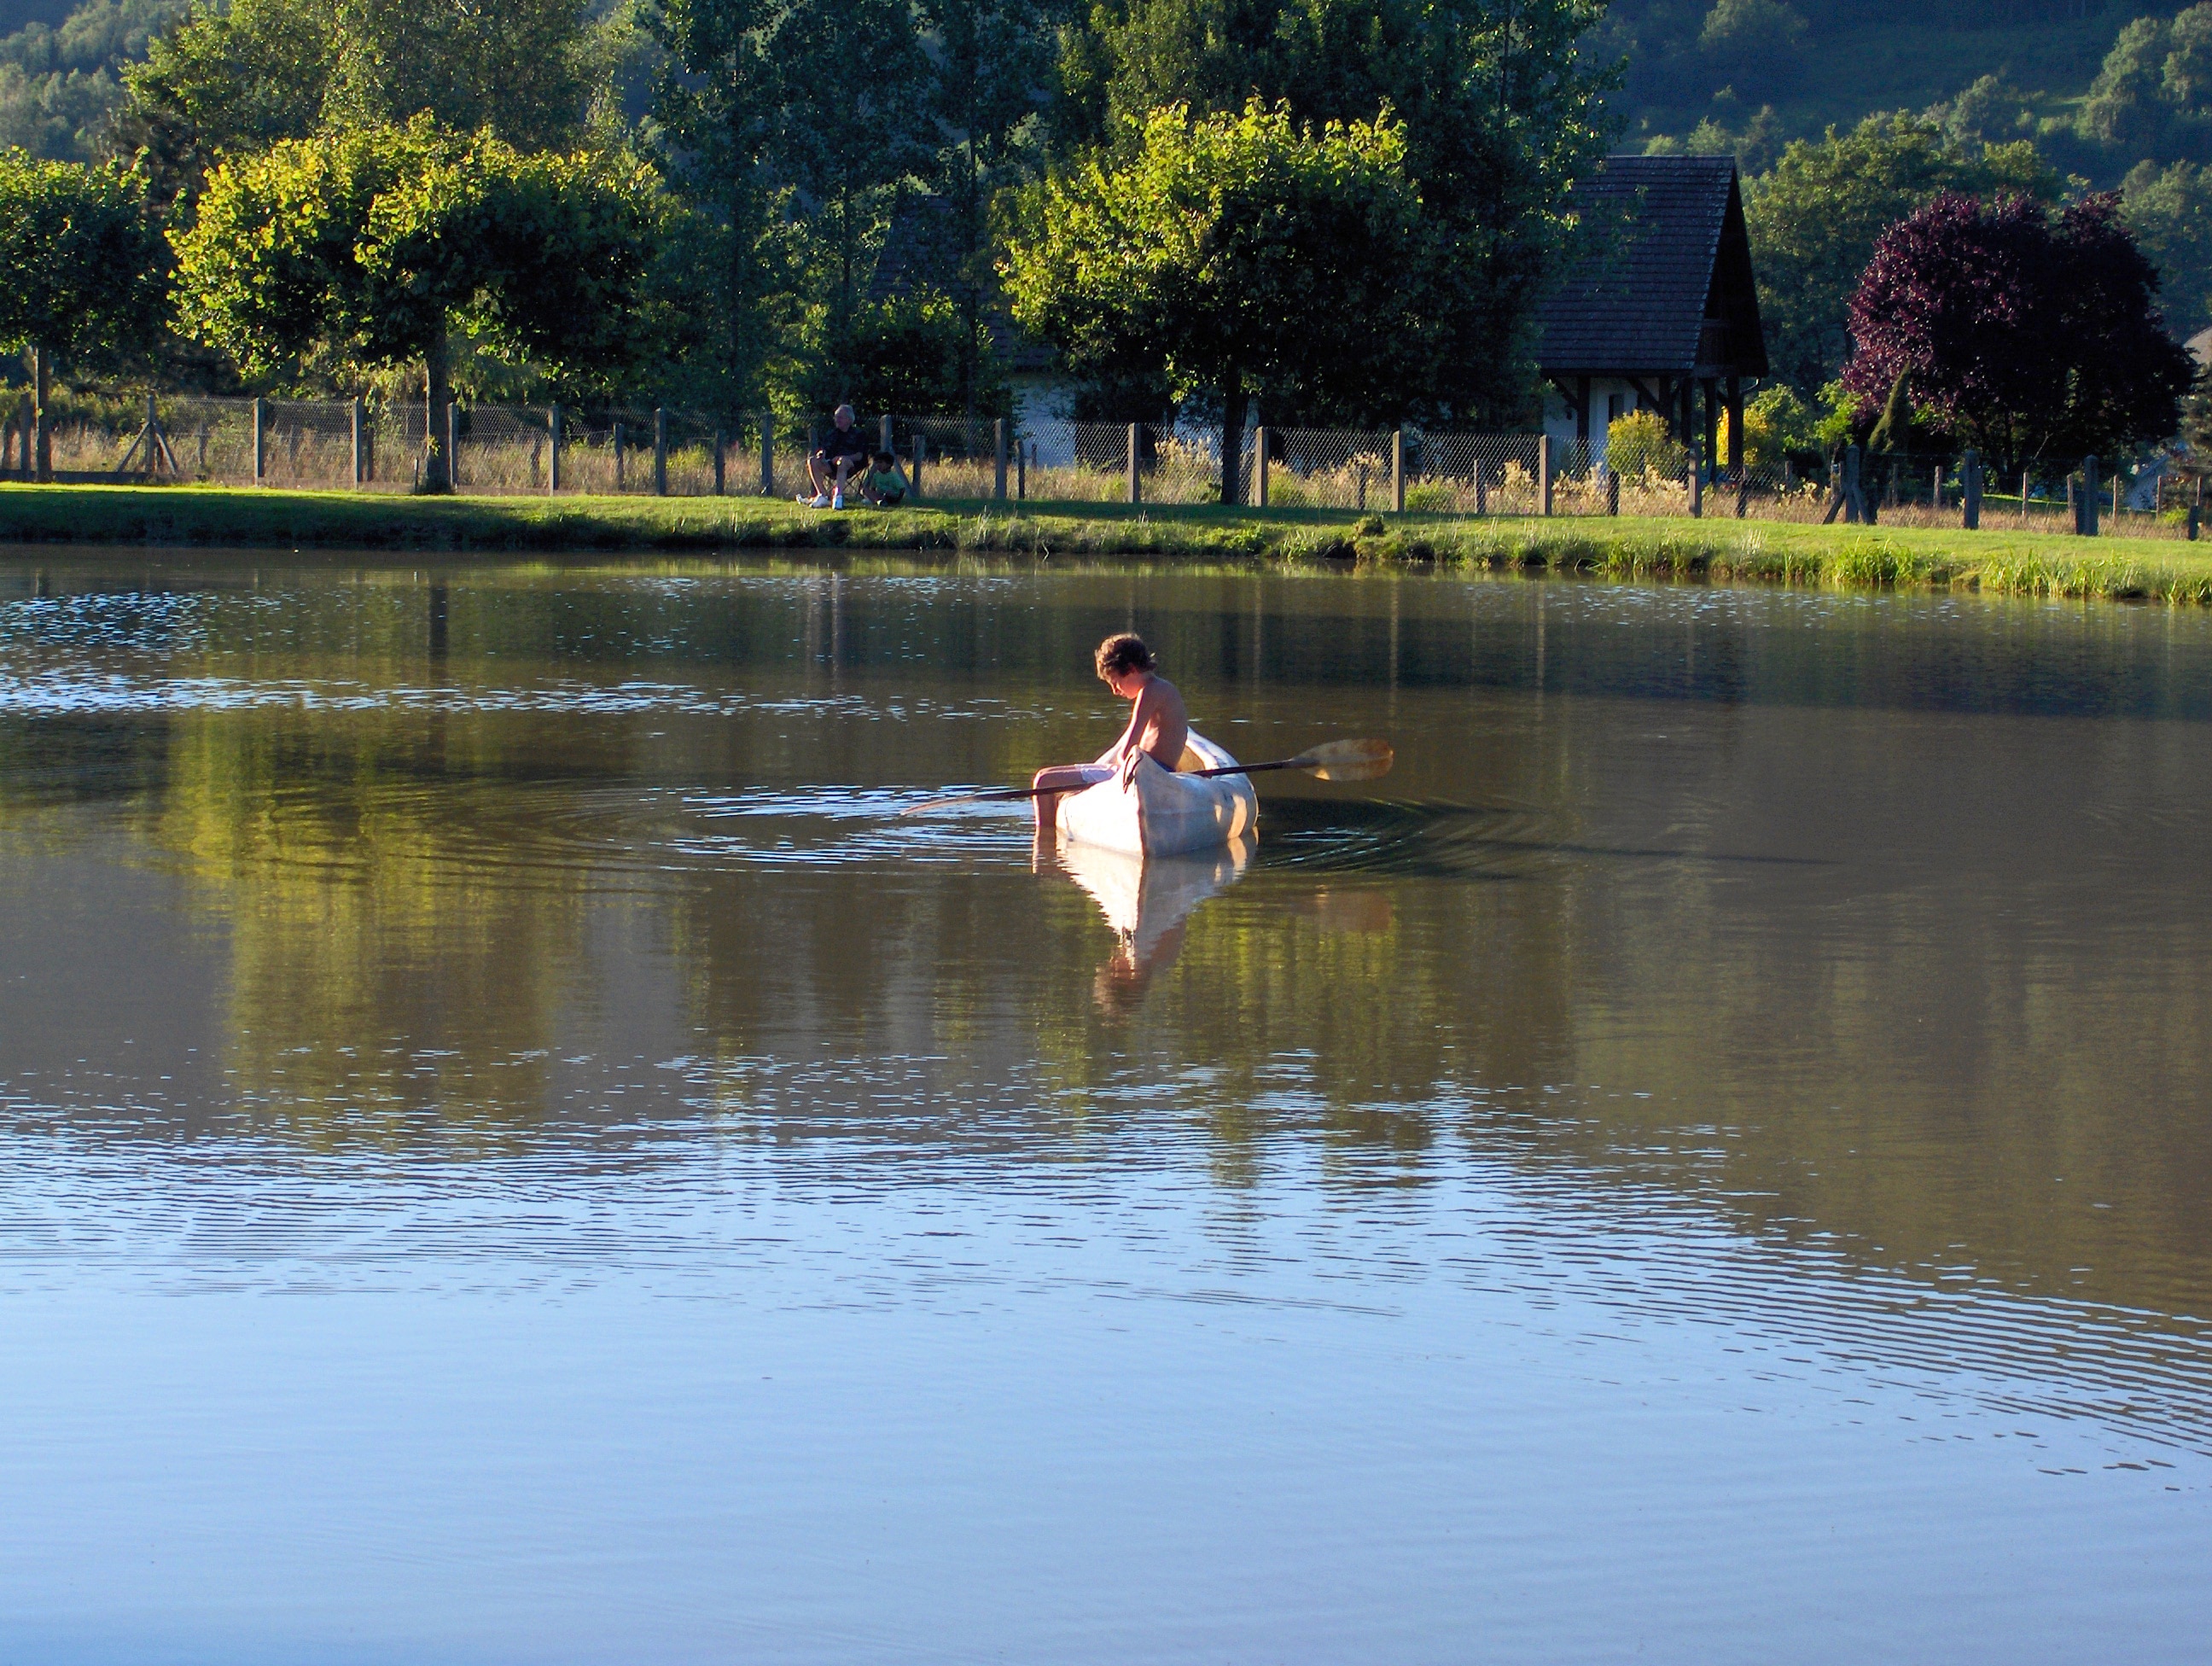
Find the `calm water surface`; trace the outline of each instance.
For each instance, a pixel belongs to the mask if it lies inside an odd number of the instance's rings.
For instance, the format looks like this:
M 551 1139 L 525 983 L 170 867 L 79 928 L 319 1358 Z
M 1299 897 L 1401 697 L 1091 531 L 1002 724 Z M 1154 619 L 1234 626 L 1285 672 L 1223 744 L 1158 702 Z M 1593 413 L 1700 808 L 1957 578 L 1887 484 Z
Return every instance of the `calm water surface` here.
M 2204 1658 L 2212 1605 L 2212 618 L 2112 607 L 1405 578 L 904 565 L 406 566 L 121 553 L 0 557 L 0 1656 L 9 1662 L 2179 1661 Z M 1097 752 L 1119 721 L 1087 650 L 1128 624 L 1154 640 L 1202 729 L 1248 760 L 1340 735 L 1388 735 L 1400 767 L 1369 787 L 1269 779 L 1256 850 L 1152 868 L 1034 847 L 1018 808 L 897 818 L 918 797 Z

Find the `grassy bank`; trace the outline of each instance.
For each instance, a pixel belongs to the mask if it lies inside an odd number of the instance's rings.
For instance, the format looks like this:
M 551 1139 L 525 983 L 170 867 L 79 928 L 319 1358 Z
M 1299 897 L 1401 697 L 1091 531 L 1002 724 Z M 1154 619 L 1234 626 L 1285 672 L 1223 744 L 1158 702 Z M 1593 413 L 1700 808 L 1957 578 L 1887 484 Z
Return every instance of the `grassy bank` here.
M 1935 528 L 1856 528 L 1736 520 L 1386 517 L 1332 510 L 1249 511 L 1200 507 L 945 505 L 892 511 L 815 512 L 760 498 L 537 497 L 427 498 L 226 489 L 0 485 L 0 542 L 465 551 L 799 549 L 940 550 L 1035 556 L 1121 555 L 1211 560 L 1334 560 L 1514 568 L 1633 578 L 1698 577 L 1844 587 L 1969 587 L 2009 593 L 2145 599 L 2212 606 L 2212 547 L 2144 538 L 2081 539 L 1995 528 L 1975 533 Z

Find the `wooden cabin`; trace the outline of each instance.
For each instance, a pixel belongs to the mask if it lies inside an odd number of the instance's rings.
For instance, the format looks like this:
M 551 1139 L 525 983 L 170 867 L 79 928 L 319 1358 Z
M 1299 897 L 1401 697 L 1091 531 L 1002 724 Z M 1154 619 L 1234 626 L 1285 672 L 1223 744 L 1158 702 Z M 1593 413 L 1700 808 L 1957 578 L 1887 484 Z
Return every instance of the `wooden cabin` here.
M 1745 384 L 1769 372 L 1736 163 L 1727 156 L 1614 156 L 1575 187 L 1571 206 L 1583 225 L 1587 250 L 1542 312 L 1538 363 L 1548 386 L 1545 426 L 1557 447 L 1579 441 L 1592 463 L 1602 459 L 1608 423 L 1632 410 L 1654 410 L 1665 414 L 1674 432 L 1706 459 L 1715 459 L 1721 410 L 1730 411 L 1728 469 L 1741 467 L 1741 420 Z

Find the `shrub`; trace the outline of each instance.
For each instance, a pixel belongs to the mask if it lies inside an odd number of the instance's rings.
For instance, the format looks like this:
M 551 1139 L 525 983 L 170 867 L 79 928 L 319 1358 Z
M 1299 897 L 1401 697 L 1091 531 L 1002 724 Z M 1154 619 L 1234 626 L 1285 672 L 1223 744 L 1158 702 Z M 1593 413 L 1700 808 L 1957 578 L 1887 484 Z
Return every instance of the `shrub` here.
M 1616 474 L 1629 477 L 1651 475 L 1669 478 L 1680 475 L 1689 461 L 1688 449 L 1673 437 L 1664 416 L 1657 411 L 1640 410 L 1626 413 L 1611 423 L 1607 429 L 1607 465 Z

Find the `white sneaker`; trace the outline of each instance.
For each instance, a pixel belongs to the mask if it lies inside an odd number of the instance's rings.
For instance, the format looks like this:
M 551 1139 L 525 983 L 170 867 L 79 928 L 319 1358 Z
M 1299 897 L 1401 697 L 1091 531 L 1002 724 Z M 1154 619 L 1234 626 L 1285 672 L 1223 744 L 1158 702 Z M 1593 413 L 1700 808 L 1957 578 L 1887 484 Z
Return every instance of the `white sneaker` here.
M 842 510 L 845 507 L 843 494 L 840 491 L 834 496 L 830 504 L 830 508 L 836 510 Z
M 828 496 L 818 493 L 810 500 L 806 500 L 805 507 L 818 509 L 831 507 L 831 500 Z

